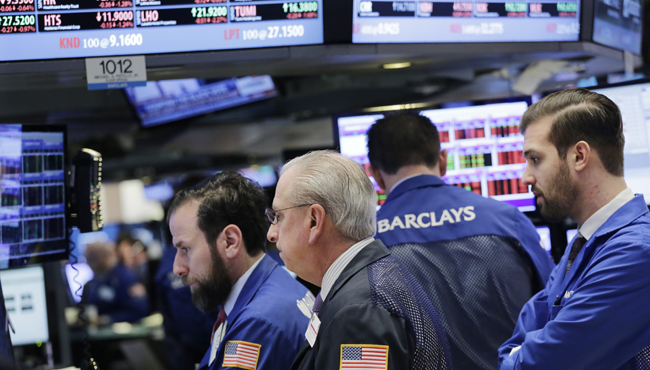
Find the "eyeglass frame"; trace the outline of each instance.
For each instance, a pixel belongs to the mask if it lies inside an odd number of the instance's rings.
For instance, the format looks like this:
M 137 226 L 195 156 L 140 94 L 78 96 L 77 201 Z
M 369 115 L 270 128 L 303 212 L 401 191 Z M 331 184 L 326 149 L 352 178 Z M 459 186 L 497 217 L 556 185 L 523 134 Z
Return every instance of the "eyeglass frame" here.
M 315 203 L 310 203 L 306 204 L 303 204 L 285 208 L 279 210 L 275 210 L 271 208 L 266 209 L 265 214 L 272 225 L 274 225 L 278 223 L 278 212 L 300 207 L 309 206 L 313 205 Z

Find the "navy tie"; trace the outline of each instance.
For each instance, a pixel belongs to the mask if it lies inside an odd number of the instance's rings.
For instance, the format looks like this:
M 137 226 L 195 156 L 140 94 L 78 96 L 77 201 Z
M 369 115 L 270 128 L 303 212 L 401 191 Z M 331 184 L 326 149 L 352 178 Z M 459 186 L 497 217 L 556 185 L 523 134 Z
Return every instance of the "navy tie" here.
M 571 250 L 568 259 L 567 268 L 565 274 L 566 275 L 569 271 L 575 259 L 584 245 L 586 241 L 585 237 L 580 236 L 575 239 L 575 240 L 571 248 Z
M 322 297 L 321 297 L 320 293 L 319 293 L 316 298 L 313 307 L 313 311 L 316 315 L 317 314 L 319 313 L 323 303 Z

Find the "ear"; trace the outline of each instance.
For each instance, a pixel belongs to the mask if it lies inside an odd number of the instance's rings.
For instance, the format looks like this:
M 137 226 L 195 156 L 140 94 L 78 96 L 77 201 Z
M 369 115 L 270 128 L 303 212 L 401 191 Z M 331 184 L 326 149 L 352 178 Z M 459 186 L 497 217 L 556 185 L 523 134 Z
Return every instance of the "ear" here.
M 580 141 L 574 145 L 574 147 L 569 149 L 569 153 L 567 153 L 567 157 L 569 160 L 569 167 L 573 166 L 574 169 L 577 173 L 585 169 L 589 163 L 591 155 L 591 149 L 588 143 L 584 141 Z
M 233 224 L 230 224 L 225 227 L 220 234 L 217 240 L 217 244 L 218 250 L 222 250 L 224 255 L 228 259 L 232 259 L 237 257 L 241 253 L 245 253 L 245 247 L 243 239 L 242 233 L 239 227 Z
M 385 191 L 386 189 L 385 180 L 384 182 L 383 176 L 380 170 L 376 168 L 371 165 L 370 164 L 368 168 L 373 177 L 380 188 Z
M 324 232 L 326 220 L 326 214 L 324 209 L 320 204 L 315 204 L 309 207 L 308 213 L 310 225 L 309 244 L 311 245 L 315 244 L 318 239 Z
M 444 176 L 446 174 L 448 161 L 448 151 L 445 149 L 440 152 L 438 162 L 438 166 L 440 173 L 440 177 Z

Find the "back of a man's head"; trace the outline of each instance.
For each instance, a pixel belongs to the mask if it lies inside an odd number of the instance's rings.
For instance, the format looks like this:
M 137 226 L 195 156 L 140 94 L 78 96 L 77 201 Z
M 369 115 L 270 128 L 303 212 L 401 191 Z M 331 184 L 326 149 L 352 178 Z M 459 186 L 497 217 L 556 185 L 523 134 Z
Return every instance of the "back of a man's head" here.
M 196 201 L 200 203 L 197 215 L 199 229 L 204 233 L 209 246 L 214 247 L 218 236 L 226 226 L 232 224 L 238 226 L 242 233 L 246 249 L 250 256 L 254 256 L 266 249 L 266 233 L 269 225 L 265 214 L 267 199 L 262 188 L 255 182 L 235 172 L 226 171 L 217 174 L 193 187 L 179 191 L 172 200 L 168 213 L 168 224 L 171 217 L 178 208 L 191 201 Z
M 552 94 L 532 105 L 523 115 L 520 124 L 520 130 L 524 135 L 527 127 L 546 117 L 551 117 L 552 125 L 547 139 L 555 146 L 560 157 L 566 159 L 567 151 L 570 147 L 580 141 L 585 141 L 596 151 L 606 170 L 611 174 L 617 176 L 623 176 L 624 168 L 624 157 L 623 152 L 625 141 L 621 114 L 617 105 L 606 96 L 583 89 L 573 89 L 560 91 Z
M 372 166 L 389 174 L 395 174 L 400 168 L 410 165 L 425 165 L 430 168 L 435 167 L 438 163 L 440 148 L 440 141 L 436 127 L 427 117 L 412 113 L 400 113 L 377 120 L 367 132 L 367 144 L 369 161 Z
M 293 159 L 283 166 L 281 174 L 285 174 L 288 170 L 293 168 L 293 177 L 291 183 L 290 200 L 292 204 L 319 204 L 324 208 L 326 213 L 342 236 L 351 240 L 358 241 L 370 236 L 374 235 L 376 218 L 376 195 L 374 187 L 362 167 L 355 162 L 342 156 L 338 153 L 333 151 L 315 151 Z

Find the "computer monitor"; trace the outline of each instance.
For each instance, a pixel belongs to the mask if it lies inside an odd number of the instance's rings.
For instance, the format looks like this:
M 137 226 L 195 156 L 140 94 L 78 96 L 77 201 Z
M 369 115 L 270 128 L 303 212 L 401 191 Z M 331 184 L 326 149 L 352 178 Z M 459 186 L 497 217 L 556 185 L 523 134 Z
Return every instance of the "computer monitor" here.
M 34 126 L 15 124 L 0 124 L 0 195 L 1 199 L 0 216 L 0 268 L 14 267 L 51 260 L 68 258 L 68 220 L 66 208 L 67 193 L 65 168 L 66 158 L 66 132 L 64 126 Z
M 16 332 L 10 332 L 12 344 L 16 346 L 48 342 L 50 335 L 48 328 L 47 311 L 44 276 L 43 268 L 39 265 L 29 267 L 0 271 L 0 279 L 4 295 L 4 303 L 9 317 Z
M 543 248 L 550 254 L 552 249 L 550 228 L 547 226 L 536 226 L 537 231 L 540 237 L 542 245 Z
M 523 212 L 535 211 L 534 194 L 520 182 L 526 165 L 522 155 L 523 137 L 518 131 L 519 120 L 529 105 L 530 100 L 524 100 L 486 104 L 479 102 L 473 102 L 458 106 L 421 111 L 420 114 L 429 118 L 438 129 L 442 150 L 448 150 L 447 174 L 442 178 L 449 184 L 513 205 Z M 369 162 L 367 154 L 366 132 L 375 121 L 391 113 L 343 115 L 334 118 L 335 141 L 343 155 L 354 160 L 364 166 L 376 189 L 378 207 L 384 203 L 386 196 L 373 179 L 368 170 Z
M 208 113 L 274 97 L 279 94 L 271 77 L 266 75 L 219 80 L 187 79 L 155 81 L 149 81 L 146 86 L 126 88 L 125 92 L 143 126 L 148 127 Z
M 633 191 L 644 195 L 646 203 L 650 205 L 650 80 L 641 80 L 603 87 L 593 87 L 592 91 L 605 95 L 618 105 L 622 115 L 625 140 L 624 154 L 625 180 L 627 184 Z

